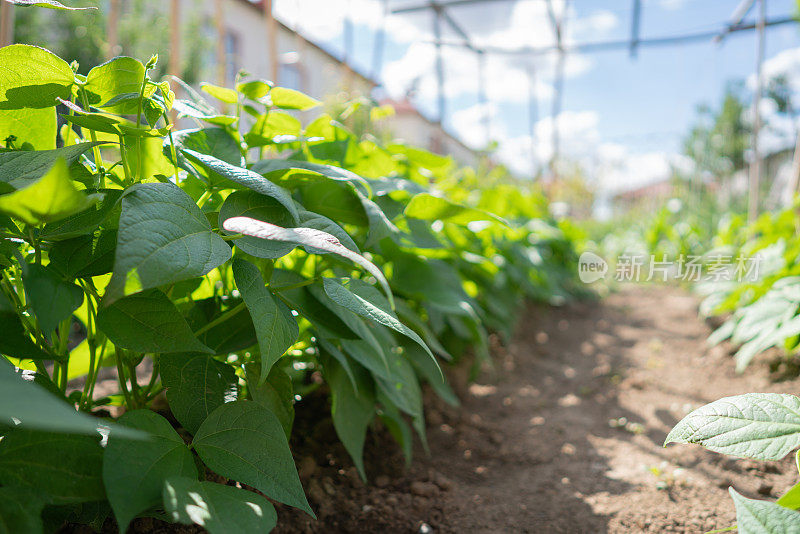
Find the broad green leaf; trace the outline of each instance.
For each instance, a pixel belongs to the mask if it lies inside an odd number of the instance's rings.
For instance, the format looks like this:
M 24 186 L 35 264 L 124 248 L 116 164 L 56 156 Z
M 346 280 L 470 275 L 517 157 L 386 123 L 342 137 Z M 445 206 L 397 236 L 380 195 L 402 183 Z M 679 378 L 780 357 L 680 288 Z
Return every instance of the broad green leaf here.
M 273 106 L 282 109 L 294 109 L 304 111 L 323 104 L 321 102 L 296 90 L 280 87 L 273 87 L 269 93 Z
M 212 232 L 210 224 L 202 212 L 188 195 L 172 183 L 150 183 L 136 185 L 128 189 L 123 198 L 115 260 L 114 272 L 106 291 L 105 300 L 106 304 L 124 296 L 144 290 L 204 275 L 231 257 L 231 249 L 220 236 Z
M 210 187 L 223 188 L 229 188 L 235 185 L 227 179 L 205 166 L 196 167 L 189 162 L 181 150 L 186 149 L 213 157 L 231 165 L 241 167 L 243 161 L 239 145 L 229 132 L 222 128 L 201 128 L 197 129 L 182 130 L 174 133 L 172 137 L 176 147 L 176 154 L 179 166 L 191 174 L 208 183 Z M 164 153 L 171 158 L 170 138 L 164 138 Z
M 289 440 L 294 419 L 294 397 L 292 380 L 284 371 L 277 366 L 272 367 L 266 380 L 262 380 L 257 364 L 252 363 L 246 365 L 246 375 L 248 387 L 252 400 L 265 406 L 276 415 L 284 429 L 288 441 Z
M 279 139 L 287 136 L 298 137 L 302 130 L 302 124 L 298 119 L 286 113 L 272 111 L 268 113 L 260 116 L 251 129 L 249 133 L 245 135 L 245 141 L 250 148 L 264 146 L 271 143 L 276 142 L 276 137 Z M 254 168 L 254 172 L 260 172 Z M 273 160 L 261 160 L 264 161 L 275 161 Z M 257 162 L 254 166 L 258 164 L 262 162 Z
M 21 220 L 30 225 L 35 225 L 55 221 L 87 209 L 101 198 L 97 195 L 87 195 L 83 192 L 78 190 L 71 179 L 66 161 L 59 158 L 48 171 L 37 181 L 22 189 L 0 196 L 0 213 L 4 213 Z
M 214 321 L 226 314 L 225 319 L 198 335 L 198 339 L 212 350 L 214 354 L 226 355 L 230 353 L 250 348 L 257 343 L 256 332 L 249 312 L 245 307 L 241 307 L 238 312 L 227 314 L 230 309 L 220 310 L 217 299 L 210 298 L 195 302 L 195 306 L 190 311 L 187 319 L 194 331 L 205 327 L 209 322 Z M 235 301 L 231 301 L 231 307 L 238 305 Z
M 404 212 L 405 216 L 425 220 L 440 220 L 464 225 L 476 221 L 486 221 L 499 222 L 508 226 L 508 223 L 496 215 L 484 211 L 459 204 L 444 198 L 426 193 L 421 193 L 414 196 L 407 205 Z
M 369 220 L 357 191 L 348 184 L 328 181 L 306 184 L 301 188 L 302 194 L 302 203 L 304 208 L 312 212 L 321 214 L 341 223 L 363 226 L 369 226 Z
M 272 224 L 246 217 L 234 217 L 223 222 L 223 228 L 226 230 L 256 237 L 263 239 L 288 243 L 310 247 L 329 253 L 341 256 L 359 265 L 376 278 L 383 288 L 391 306 L 393 297 L 387 281 L 379 268 L 361 255 L 347 248 L 334 236 L 326 232 L 311 228 L 283 228 Z
M 322 176 L 326 180 L 331 180 L 350 183 L 357 186 L 363 190 L 368 191 L 369 186 L 366 180 L 349 170 L 331 165 L 315 163 L 300 160 L 264 159 L 253 164 L 251 170 L 260 174 L 273 181 L 285 181 L 293 186 L 306 182 L 314 183 L 319 182 Z
M 287 191 L 258 174 L 248 169 L 232 165 L 217 158 L 188 149 L 182 148 L 182 152 L 208 169 L 230 180 L 276 200 L 287 209 L 296 222 L 298 218 L 298 212 L 294 201 Z
M 58 98 L 69 99 L 71 87 L 74 83 L 74 74 L 68 63 L 51 52 L 43 48 L 22 44 L 14 44 L 0 49 L 0 109 L 43 108 L 56 106 Z
M 740 534 L 800 534 L 800 513 L 788 509 L 771 502 L 745 498 L 733 489 L 728 488 L 736 508 L 737 527 Z
M 219 226 L 222 227 L 225 220 L 235 217 L 243 216 L 271 223 L 280 226 L 291 226 L 294 222 L 293 218 L 283 205 L 273 198 L 250 190 L 235 191 L 227 196 L 219 210 Z M 270 259 L 276 259 L 286 255 L 294 249 L 296 245 L 264 240 L 250 236 L 243 236 L 233 243 L 236 247 L 253 256 Z
M 117 234 L 116 230 L 109 230 L 57 242 L 49 250 L 50 266 L 68 279 L 93 277 L 112 272 L 117 239 Z
M 314 518 L 313 512 L 307 501 L 300 482 L 284 431 L 278 418 L 261 404 L 251 401 L 235 401 L 221 406 L 211 413 L 201 426 L 193 441 L 194 449 L 206 465 L 217 474 L 254 487 L 270 498 L 306 511 Z
M 76 411 L 63 401 L 33 382 L 33 377 L 28 374 L 23 377 L 14 372 L 14 368 L 6 361 L 0 359 L 0 424 L 10 425 L 14 419 L 20 422 L 20 428 L 95 435 L 99 427 L 111 426 L 115 431 L 132 439 L 140 439 L 146 436 L 141 433 L 128 431 Z
M 11 357 L 20 359 L 43 360 L 56 359 L 56 355 L 51 355 L 43 350 L 32 341 L 29 334 L 23 325 L 15 309 L 4 293 L 0 292 L 0 322 L 3 326 L 3 334 L 0 338 L 0 353 L 4 354 Z
M 125 532 L 131 520 L 137 515 L 162 503 L 162 491 L 166 480 L 175 476 L 184 476 L 197 479 L 198 473 L 193 456 L 179 435 L 163 417 L 147 409 L 141 409 L 125 413 L 119 420 L 120 425 L 146 432 L 150 435 L 150 440 L 134 442 L 127 440 L 112 432 L 103 455 L 102 475 L 108 498 L 121 532 Z
M 330 219 L 319 214 L 304 210 L 300 212 L 300 220 L 301 226 L 316 229 L 330 234 L 337 238 L 345 247 L 357 253 L 361 252 L 351 237 L 342 227 Z M 321 254 L 326 252 L 318 250 L 311 247 L 306 247 L 308 253 Z
M 89 104 L 96 106 L 100 104 L 106 104 L 116 96 L 129 93 L 137 95 L 136 99 L 120 101 L 118 104 L 104 108 L 111 112 L 127 115 L 136 114 L 139 106 L 138 97 L 142 89 L 142 85 L 145 75 L 145 67 L 140 61 L 131 57 L 120 56 L 112 59 L 91 69 L 87 75 L 84 87 L 88 94 Z M 153 94 L 155 87 L 148 84 L 145 88 L 144 97 L 146 98 Z
M 307 280 L 296 273 L 275 268 L 271 281 L 271 289 L 294 310 L 311 322 L 314 328 L 329 333 L 331 338 L 342 339 L 356 339 L 360 337 L 332 311 L 329 307 L 324 305 L 318 298 L 309 291 L 308 287 L 297 287 L 290 289 L 284 289 L 290 286 L 307 282 Z
M 251 80 L 246 82 L 238 83 L 235 89 L 246 97 L 252 100 L 258 100 L 266 96 L 271 88 L 273 87 L 273 83 L 266 80 Z
M 173 415 L 190 433 L 195 434 L 202 423 L 213 410 L 225 403 L 236 399 L 238 379 L 233 368 L 204 354 L 166 354 L 159 358 L 162 383 L 167 389 L 166 396 Z
M 163 492 L 164 507 L 173 522 L 199 525 L 211 534 L 227 534 L 231 533 L 250 534 L 268 533 L 277 525 L 277 515 L 273 505 L 264 497 L 251 491 L 235 487 L 183 477 L 172 477 L 165 481 Z
M 341 306 L 361 316 L 383 325 L 411 339 L 424 349 L 434 364 L 439 367 L 435 357 L 420 336 L 401 322 L 392 311 L 391 304 L 374 287 L 359 279 L 347 279 L 339 280 L 331 278 L 322 278 L 326 294 L 335 302 Z
M 5 193 L 26 188 L 40 180 L 53 166 L 60 159 L 65 160 L 68 165 L 72 165 L 81 155 L 101 143 L 83 143 L 52 150 L 18 151 L 0 152 L 0 193 Z
M 457 407 L 460 403 L 457 397 L 448 383 L 436 361 L 431 360 L 427 353 L 419 345 L 403 344 L 404 355 L 412 364 L 419 373 L 431 386 L 440 398 L 452 406 Z
M 236 91 L 228 88 L 221 87 L 207 83 L 200 83 L 201 90 L 223 102 L 229 104 L 236 104 L 238 101 L 238 95 Z
M 238 258 L 234 260 L 232 268 L 235 282 L 250 313 L 257 334 L 260 352 L 261 370 L 261 377 L 265 380 L 271 368 L 296 341 L 299 335 L 299 327 L 289 308 L 272 294 L 266 287 L 260 271 L 256 266 L 242 259 Z
M 117 300 L 109 305 L 102 307 L 97 316 L 98 327 L 115 345 L 138 352 L 147 353 L 195 352 L 213 352 L 196 338 L 183 317 L 175 306 L 164 293 L 156 289 L 152 289 Z
M 325 364 L 325 377 L 331 389 L 332 401 L 331 413 L 337 434 L 353 460 L 363 480 L 367 480 L 363 460 L 363 449 L 368 427 L 375 414 L 374 397 L 369 379 L 361 373 L 358 376 L 359 390 L 355 391 L 345 370 L 339 363 L 331 359 Z
M 713 451 L 735 456 L 766 460 L 779 460 L 800 445 L 800 398 L 785 394 L 763 393 L 749 393 L 743 395 L 728 397 L 716 401 L 695 410 L 682 419 L 672 430 L 666 438 L 665 445 L 672 442 L 689 443 L 697 443 Z
M 792 510 L 796 510 L 800 509 L 800 482 L 791 488 L 783 495 L 776 501 L 776 504 Z
M 380 415 L 382 421 L 400 446 L 404 454 L 406 467 L 410 467 L 413 453 L 413 437 L 411 429 L 403 416 L 391 400 L 386 398 L 379 387 L 376 393 L 377 400 L 381 406 Z
M 69 11 L 79 10 L 98 9 L 94 6 L 84 7 L 72 7 L 63 5 L 62 3 L 55 0 L 6 0 L 13 4 L 28 7 L 38 7 L 59 10 L 71 10 Z
M 16 534 L 20 533 L 33 534 L 43 534 L 43 524 L 41 516 L 45 503 L 37 492 L 17 487 L 0 487 L 0 534 Z
M 108 229 L 117 227 L 117 222 L 120 211 L 119 201 L 124 191 L 117 189 L 102 189 L 97 194 L 102 196 L 102 200 L 86 210 L 53 223 L 46 224 L 41 233 L 42 237 L 51 241 L 56 241 L 91 234 L 102 224 Z
M 6 434 L 0 442 L 0 485 L 22 487 L 34 490 L 53 504 L 61 504 L 96 501 L 104 499 L 105 495 L 101 473 L 103 450 L 100 446 L 100 435 L 89 436 L 16 429 Z
M 180 116 L 185 116 L 208 122 L 208 123 L 220 126 L 228 126 L 237 121 L 235 116 L 219 114 L 215 110 L 206 108 L 188 100 L 178 99 L 174 101 L 173 109 L 178 112 Z
M 4 141 L 10 136 L 15 137 L 13 146 L 19 148 L 28 143 L 37 151 L 56 149 L 57 120 L 55 107 L 49 108 L 29 108 L 14 110 L 8 110 L 0 109 L 0 145 L 5 146 Z
M 76 309 L 83 303 L 84 293 L 80 286 L 64 280 L 50 268 L 35 264 L 24 264 L 23 269 L 23 283 L 28 300 L 39 322 L 40 328 L 48 335 L 54 332 L 59 323 L 69 318 Z

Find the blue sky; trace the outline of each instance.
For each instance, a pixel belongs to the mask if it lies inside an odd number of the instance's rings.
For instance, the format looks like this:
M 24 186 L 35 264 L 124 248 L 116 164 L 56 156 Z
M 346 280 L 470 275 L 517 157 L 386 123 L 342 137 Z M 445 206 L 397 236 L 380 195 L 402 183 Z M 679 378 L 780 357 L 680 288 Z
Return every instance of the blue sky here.
M 741 32 L 727 37 L 721 46 L 707 41 L 664 47 L 642 47 L 634 60 L 626 50 L 571 55 L 568 62 L 562 112 L 558 122 L 566 155 L 589 166 L 598 181 L 613 189 L 654 179 L 667 170 L 694 118 L 698 103 L 719 104 L 727 81 L 748 79 L 755 69 L 755 32 Z M 492 137 L 500 142 L 499 157 L 520 173 L 530 173 L 531 163 L 527 97 L 528 85 L 524 67 L 531 59 L 490 56 L 488 62 L 490 107 L 477 107 L 477 59 L 461 48 L 445 47 L 448 98 L 445 124 L 470 144 L 480 145 L 486 140 L 479 122 L 484 113 L 491 116 Z M 417 90 L 413 101 L 425 112 L 435 117 L 435 84 L 430 13 L 391 17 L 386 22 L 387 40 L 381 77 L 389 94 L 399 99 L 416 78 Z M 379 0 L 325 0 L 317 10 L 314 0 L 277 0 L 278 15 L 291 26 L 300 19 L 300 31 L 335 52 L 343 50 L 343 23 L 334 13 L 349 13 L 354 23 L 354 63 L 364 72 L 372 73 L 374 36 L 381 23 Z M 554 42 L 544 0 L 512 0 L 449 9 L 452 15 L 479 44 L 512 47 L 520 45 L 542 46 Z M 641 38 L 700 32 L 723 27 L 740 0 L 643 0 Z M 569 43 L 629 38 L 632 13 L 631 0 L 572 0 L 567 3 L 565 29 Z M 550 148 L 550 100 L 554 55 L 535 58 L 540 119 L 536 126 L 537 156 L 542 163 L 548 159 Z M 768 29 L 766 55 L 772 71 L 800 67 L 800 28 L 791 24 Z M 767 0 L 768 18 L 790 17 L 796 10 L 795 0 Z M 389 0 L 392 6 L 416 4 L 419 0 Z M 456 35 L 446 30 L 444 38 L 454 40 Z M 554 0 L 558 10 L 563 10 L 563 0 Z M 745 20 L 755 20 L 755 9 Z

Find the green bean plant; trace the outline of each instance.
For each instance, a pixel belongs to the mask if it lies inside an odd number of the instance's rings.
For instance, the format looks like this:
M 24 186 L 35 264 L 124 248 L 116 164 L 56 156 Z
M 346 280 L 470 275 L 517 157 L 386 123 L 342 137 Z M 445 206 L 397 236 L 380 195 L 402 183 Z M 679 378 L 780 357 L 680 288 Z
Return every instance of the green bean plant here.
M 86 524 L 97 530 L 112 519 L 123 533 L 136 517 L 149 516 L 170 522 L 201 525 L 210 532 L 267 532 L 278 522 L 272 500 L 315 514 L 304 494 L 289 445 L 295 412 L 310 393 L 329 395 L 332 424 L 358 471 L 366 479 L 363 450 L 368 429 L 378 421 L 395 437 L 410 462 L 414 432 L 426 443 L 421 384 L 426 383 L 448 403 L 458 404 L 440 365 L 472 354 L 477 366 L 489 361 L 488 332 L 508 335 L 525 299 L 560 301 L 575 293 L 576 258 L 571 237 L 547 217 L 547 204 L 533 188 L 483 177 L 447 158 L 411 146 L 382 143 L 368 133 L 356 136 L 336 117 L 310 111 L 321 103 L 300 92 L 241 74 L 234 87 L 190 87 L 176 79 L 154 80 L 149 75 L 157 61 L 117 57 L 79 76 L 76 66 L 42 48 L 17 44 L 0 49 L 0 354 L 0 532 L 54 532 L 67 523 Z M 102 377 L 117 377 L 117 392 L 101 392 L 96 387 Z

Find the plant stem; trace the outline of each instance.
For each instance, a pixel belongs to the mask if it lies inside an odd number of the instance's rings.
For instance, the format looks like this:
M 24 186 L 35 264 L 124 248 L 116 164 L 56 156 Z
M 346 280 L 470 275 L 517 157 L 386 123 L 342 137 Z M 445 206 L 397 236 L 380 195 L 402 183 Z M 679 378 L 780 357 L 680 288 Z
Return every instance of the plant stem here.
M 174 142 L 173 135 L 171 128 L 169 128 L 168 135 L 170 143 L 170 148 L 175 180 L 176 185 L 179 185 L 179 170 L 177 162 L 177 153 Z M 166 124 L 168 128 L 172 125 L 169 119 L 168 113 L 164 112 L 163 116 Z
M 72 321 L 72 317 L 70 316 L 61 322 L 58 327 L 58 338 L 59 342 L 57 352 L 63 357 L 63 361 L 60 365 L 60 388 L 65 394 L 68 380 L 68 366 L 69 362 L 68 345 L 69 338 Z
M 127 150 L 124 143 L 124 139 L 121 134 L 118 136 L 120 148 L 120 153 L 122 161 L 125 178 L 127 184 L 132 184 L 133 180 L 127 158 Z
M 234 307 L 229 309 L 223 313 L 218 317 L 210 322 L 206 324 L 194 333 L 195 336 L 199 336 L 212 328 L 223 322 L 240 311 L 246 307 L 245 303 L 241 301 L 241 303 Z
M 275 292 L 279 292 L 284 291 L 295 289 L 310 285 L 317 281 L 317 278 L 311 278 L 313 279 L 308 279 L 302 282 L 298 282 L 298 283 L 285 286 L 276 287 L 270 286 L 270 289 Z
M 39 240 L 35 236 L 34 232 L 33 227 L 28 227 L 28 236 L 34 249 L 35 257 L 35 262 L 37 265 L 41 265 L 41 252 Z
M 127 387 L 127 378 L 124 371 L 123 359 L 125 358 L 124 354 L 121 348 L 115 346 L 115 357 L 119 384 L 124 397 L 126 405 L 130 408 L 134 408 L 134 403 L 130 393 Z
M 101 177 L 101 185 L 102 183 L 102 172 L 103 174 L 102 158 L 99 147 L 94 145 L 93 150 L 92 148 L 95 161 L 96 171 Z M 88 101 L 88 97 L 84 88 L 80 88 L 79 92 L 81 96 L 84 109 L 88 112 L 90 107 Z M 94 130 L 89 129 L 90 137 L 93 143 L 97 143 L 97 138 Z

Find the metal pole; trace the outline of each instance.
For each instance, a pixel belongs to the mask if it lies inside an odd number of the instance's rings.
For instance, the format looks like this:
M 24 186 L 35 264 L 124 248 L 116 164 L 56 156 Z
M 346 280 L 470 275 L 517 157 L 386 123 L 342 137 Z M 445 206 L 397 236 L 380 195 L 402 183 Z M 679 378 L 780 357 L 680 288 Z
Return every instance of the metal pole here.
M 752 159 L 750 167 L 749 180 L 748 218 L 751 222 L 757 218 L 759 211 L 759 194 L 761 170 L 761 162 L 759 148 L 759 135 L 761 127 L 761 118 L 759 106 L 763 92 L 763 68 L 765 41 L 766 0 L 759 0 L 759 14 L 757 24 L 758 33 L 756 55 L 756 76 L 757 84 L 754 97 L 753 108 Z
M 527 68 L 529 87 L 529 110 L 529 130 L 531 158 L 531 175 L 535 180 L 538 164 L 536 156 L 536 139 L 535 130 L 538 119 L 538 110 L 536 90 L 536 86 L 535 69 L 532 63 Z
M 383 9 L 380 27 L 376 32 L 373 51 L 372 74 L 373 79 L 377 81 L 380 79 L 384 54 L 386 30 L 386 22 L 389 12 L 388 0 L 382 0 L 382 7 Z
M 641 12 L 641 0 L 633 0 L 633 13 L 632 17 L 631 40 L 630 54 L 631 58 L 635 58 L 638 52 L 637 48 L 639 43 Z
M 436 41 L 436 65 L 437 87 L 437 120 L 440 125 L 443 123 L 446 111 L 445 107 L 444 78 L 444 73 L 443 52 L 441 42 L 441 8 L 434 8 L 433 31 Z
M 479 105 L 482 110 L 482 121 L 485 133 L 486 145 L 487 149 L 491 139 L 491 119 L 489 115 L 488 100 L 486 89 L 486 60 L 485 53 L 481 51 L 477 52 L 478 68 L 478 97 Z
M 277 36 L 278 29 L 276 20 L 273 15 L 273 4 L 272 0 L 263 0 L 264 15 L 266 28 L 267 46 L 269 57 L 269 74 L 273 83 L 279 84 L 279 60 Z
M 9 2 L 0 1 L 0 47 L 11 45 L 14 41 L 14 5 Z

